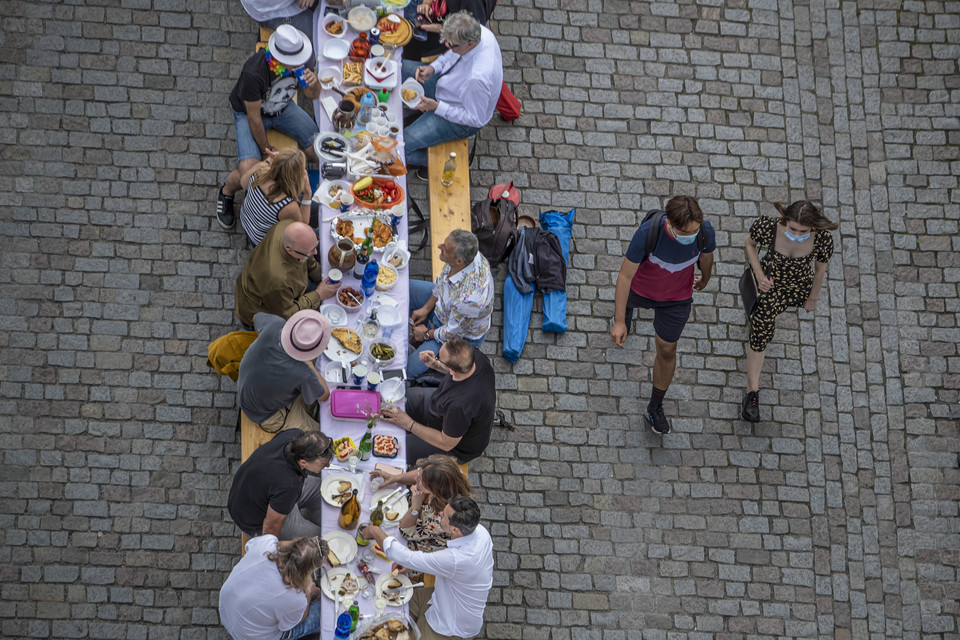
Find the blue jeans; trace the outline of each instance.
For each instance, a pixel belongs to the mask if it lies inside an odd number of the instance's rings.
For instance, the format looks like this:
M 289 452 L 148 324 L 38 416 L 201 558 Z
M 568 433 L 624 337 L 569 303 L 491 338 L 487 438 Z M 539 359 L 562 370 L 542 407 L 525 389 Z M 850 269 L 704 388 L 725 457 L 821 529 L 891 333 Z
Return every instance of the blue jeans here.
M 293 628 L 283 633 L 280 640 L 292 640 L 319 633 L 321 630 L 321 603 L 319 600 L 310 604 L 309 612 L 306 619 Z
M 427 111 L 408 127 L 404 131 L 404 143 L 406 163 L 409 166 L 427 166 L 427 149 L 445 142 L 469 138 L 478 132 L 479 128 L 454 123 L 439 116 L 433 111 Z M 417 68 L 423 65 L 419 61 L 403 60 L 402 72 L 403 78 L 414 77 Z M 425 96 L 435 98 L 437 79 L 435 74 L 423 84 Z
M 315 120 L 295 103 L 292 99 L 285 108 L 278 114 L 272 117 L 262 116 L 262 120 L 265 131 L 274 128 L 294 139 L 302 150 L 312 146 L 315 137 L 319 130 Z M 248 159 L 261 159 L 261 151 L 254 138 L 249 125 L 247 113 L 233 111 L 234 116 L 238 157 L 239 162 Z
M 438 356 L 442 343 L 432 338 L 424 342 L 414 351 L 408 357 L 406 369 L 408 378 L 412 380 L 426 372 L 430 369 L 420 361 L 419 354 L 423 351 L 432 351 Z M 411 279 L 409 282 L 410 302 L 411 311 L 422 308 L 433 294 L 433 283 L 425 281 Z M 441 324 L 434 311 L 430 312 L 424 323 L 428 328 L 437 329 Z M 479 348 L 484 342 L 485 336 L 478 339 L 464 339 L 473 346 Z
M 312 42 L 314 41 L 314 9 L 308 9 L 291 16 L 280 18 L 275 18 L 261 22 L 260 26 L 274 30 L 282 24 L 290 24 L 306 35 L 308 39 Z M 319 1 L 316 6 L 319 7 Z

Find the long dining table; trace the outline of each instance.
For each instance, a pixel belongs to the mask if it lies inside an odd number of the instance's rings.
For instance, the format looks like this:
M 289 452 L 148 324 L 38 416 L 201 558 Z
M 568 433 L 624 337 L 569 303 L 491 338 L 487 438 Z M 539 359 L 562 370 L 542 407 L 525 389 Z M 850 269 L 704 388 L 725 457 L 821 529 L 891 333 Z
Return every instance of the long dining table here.
M 378 291 L 365 301 L 358 313 L 347 315 L 347 326 L 360 332 L 360 322 L 368 316 L 371 307 L 395 306 L 401 322 L 393 328 L 381 328 L 380 338 L 388 339 L 398 349 L 395 358 L 384 370 L 393 371 L 405 368 L 407 353 L 407 319 L 409 315 L 409 283 L 408 268 L 399 269 L 396 284 L 388 291 Z M 370 456 L 369 460 L 357 462 L 355 475 L 362 509 L 360 523 L 368 522 L 375 503 L 371 502 L 374 494 L 370 486 L 370 473 L 379 462 L 406 470 L 406 453 L 405 430 L 381 420 L 373 429 L 373 435 L 395 436 L 399 448 L 394 459 Z M 323 432 L 335 440 L 348 436 L 358 445 L 366 429 L 366 420 L 339 418 L 332 415 L 330 402 L 321 403 L 320 421 Z M 326 256 L 336 241 L 331 230 L 332 220 L 340 211 L 324 205 L 320 209 L 318 232 L 320 243 L 317 257 L 324 267 L 325 274 L 331 267 Z M 318 69 L 339 63 L 324 58 L 323 49 L 331 37 L 321 26 L 328 6 L 325 0 L 315 12 L 314 41 Z M 342 564 L 363 583 L 363 577 L 355 565 L 362 555 L 366 555 L 376 579 L 390 574 L 391 562 L 363 550 L 374 547 L 372 541 L 368 547 L 361 547 L 357 558 Z M 321 515 L 322 536 L 356 536 L 357 529 L 345 531 L 337 524 L 341 508 L 325 502 Z M 330 597 L 323 597 L 321 640 L 333 640 L 337 611 L 342 612 L 349 603 L 338 606 Z M 314 103 L 316 119 L 320 132 L 338 131 L 321 102 L 328 95 L 339 102 L 341 96 L 327 88 Z M 372 597 L 354 596 L 363 618 L 358 628 L 377 616 L 375 588 Z M 397 88 L 391 91 L 387 103 L 391 112 L 397 114 L 401 129 L 397 149 L 402 159 L 402 106 L 398 79 Z M 398 239 L 404 246 L 409 240 L 405 200 L 402 205 L 403 214 L 396 225 Z M 323 471 L 323 479 L 341 475 L 351 475 L 345 462 L 335 461 L 336 467 Z M 336 382 L 336 376 L 327 377 L 332 392 L 354 386 L 351 380 Z M 343 284 L 360 290 L 360 284 L 351 271 L 343 270 Z M 329 348 L 327 354 L 320 357 L 316 366 L 326 375 L 331 361 Z M 407 613 L 407 604 L 398 607 L 388 605 L 383 613 Z M 384 520 L 384 529 L 388 534 L 399 535 L 396 524 Z M 344 22 L 347 32 L 342 39 L 348 43 L 358 34 Z M 369 340 L 365 342 L 360 360 L 369 362 Z M 393 53 L 399 77 L 401 52 L 399 48 Z M 406 193 L 406 176 L 400 176 L 396 180 Z M 400 502 L 404 508 L 408 505 L 405 488 Z M 356 204 L 350 214 L 363 213 Z M 380 260 L 381 250 L 374 252 L 373 259 Z M 393 403 L 403 406 L 402 397 Z M 335 365 L 331 369 L 341 369 Z

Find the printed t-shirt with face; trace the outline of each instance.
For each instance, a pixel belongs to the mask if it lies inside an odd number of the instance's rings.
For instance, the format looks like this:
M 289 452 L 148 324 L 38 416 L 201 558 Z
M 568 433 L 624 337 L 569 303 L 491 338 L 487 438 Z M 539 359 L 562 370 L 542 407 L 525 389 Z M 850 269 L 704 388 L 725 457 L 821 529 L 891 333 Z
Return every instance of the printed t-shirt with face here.
M 449 453 L 461 459 L 472 459 L 482 454 L 489 442 L 493 424 L 496 403 L 495 376 L 488 358 L 481 352 L 475 348 L 476 370 L 468 379 L 457 382 L 449 375 L 445 376 L 440 385 L 432 395 L 428 411 L 428 426 L 441 430 L 450 437 L 461 437 L 460 442 Z
M 700 255 L 697 242 L 685 246 L 669 235 L 666 229 L 667 220 L 664 216 L 655 249 L 650 255 L 646 257 L 646 241 L 653 219 L 643 223 L 634 234 L 626 253 L 626 257 L 629 261 L 640 264 L 631 283 L 631 290 L 640 296 L 656 301 L 673 302 L 686 301 L 692 297 L 694 279 L 695 265 Z M 703 224 L 706 233 L 707 245 L 704 252 L 711 253 L 716 250 L 715 233 L 711 224 L 705 220 Z
M 306 474 L 285 450 L 286 445 L 302 433 L 298 428 L 279 432 L 273 439 L 259 447 L 239 468 L 234 478 L 228 498 L 228 510 L 233 520 L 243 532 L 260 531 L 269 507 L 283 515 L 290 514 L 300 496 Z
M 293 74 L 286 77 L 277 76 L 267 65 L 265 51 L 259 51 L 249 58 L 244 65 L 239 78 L 229 97 L 231 106 L 234 111 L 242 113 L 246 111 L 244 102 L 261 101 L 261 115 L 269 117 L 276 116 L 285 108 L 296 93 L 299 84 Z M 315 62 L 307 62 L 307 67 L 313 69 Z

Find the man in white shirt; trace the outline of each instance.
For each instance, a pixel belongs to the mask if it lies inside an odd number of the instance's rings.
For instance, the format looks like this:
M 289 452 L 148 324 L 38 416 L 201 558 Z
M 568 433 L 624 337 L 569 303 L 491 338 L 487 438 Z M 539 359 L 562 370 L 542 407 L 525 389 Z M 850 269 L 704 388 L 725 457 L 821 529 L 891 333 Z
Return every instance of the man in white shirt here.
M 403 77 L 413 77 L 424 86 L 425 94 L 416 108 L 424 113 L 404 130 L 406 162 L 410 166 L 424 166 L 428 163 L 426 149 L 444 142 L 463 139 L 472 136 L 490 121 L 500 95 L 503 80 L 502 57 L 496 38 L 490 30 L 483 26 L 467 11 L 461 11 L 446 18 L 441 29 L 441 40 L 449 50 L 431 64 L 422 66 L 414 61 L 404 60 L 403 65 Z
M 435 588 L 422 587 L 415 590 L 410 605 L 410 615 L 416 622 L 423 640 L 464 640 L 475 637 L 483 627 L 483 613 L 492 581 L 493 567 L 492 540 L 487 530 L 479 524 L 480 511 L 475 501 L 468 497 L 456 496 L 449 501 L 441 516 L 441 527 L 450 537 L 446 549 L 427 553 L 408 549 L 403 540 L 385 534 L 380 527 L 370 526 L 363 529 L 363 535 L 368 539 L 376 539 L 388 557 L 399 567 L 436 575 Z

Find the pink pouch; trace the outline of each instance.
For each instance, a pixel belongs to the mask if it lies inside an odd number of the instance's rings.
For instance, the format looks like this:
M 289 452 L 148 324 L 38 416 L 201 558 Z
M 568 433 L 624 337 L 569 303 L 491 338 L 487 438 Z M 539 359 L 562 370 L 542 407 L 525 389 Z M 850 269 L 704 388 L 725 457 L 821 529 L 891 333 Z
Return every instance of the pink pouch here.
M 379 392 L 355 389 L 336 389 L 331 392 L 331 414 L 335 417 L 343 419 L 367 419 L 369 415 L 379 413 L 381 400 Z

